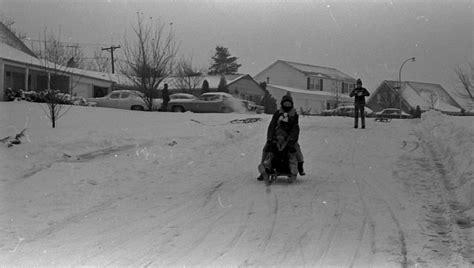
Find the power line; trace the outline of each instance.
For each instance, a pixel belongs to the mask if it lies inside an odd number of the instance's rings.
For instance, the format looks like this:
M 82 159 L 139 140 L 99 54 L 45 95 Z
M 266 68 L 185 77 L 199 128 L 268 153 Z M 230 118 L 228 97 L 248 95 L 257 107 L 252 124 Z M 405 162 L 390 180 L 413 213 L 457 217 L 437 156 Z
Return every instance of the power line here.
M 113 74 L 114 72 L 114 50 L 120 48 L 120 46 L 109 46 L 111 47 L 102 48 L 102 50 L 110 51 L 111 55 L 112 71 Z
M 55 42 L 68 45 L 73 45 L 90 46 L 99 47 L 108 46 L 109 44 L 91 43 L 70 42 L 58 41 L 42 40 L 27 38 L 24 40 L 32 42 L 39 42 L 43 43 L 46 42 L 48 43 Z

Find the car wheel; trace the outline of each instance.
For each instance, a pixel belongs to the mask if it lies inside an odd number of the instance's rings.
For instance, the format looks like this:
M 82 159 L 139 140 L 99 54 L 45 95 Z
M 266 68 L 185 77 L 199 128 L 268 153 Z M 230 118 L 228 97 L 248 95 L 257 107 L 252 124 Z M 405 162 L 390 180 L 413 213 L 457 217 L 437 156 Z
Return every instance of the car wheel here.
M 185 111 L 184 107 L 180 106 L 173 106 L 171 110 L 173 111 L 171 112 L 183 112 Z
M 139 105 L 133 105 L 131 108 L 131 110 L 136 110 L 143 111 L 144 109 L 144 107 Z

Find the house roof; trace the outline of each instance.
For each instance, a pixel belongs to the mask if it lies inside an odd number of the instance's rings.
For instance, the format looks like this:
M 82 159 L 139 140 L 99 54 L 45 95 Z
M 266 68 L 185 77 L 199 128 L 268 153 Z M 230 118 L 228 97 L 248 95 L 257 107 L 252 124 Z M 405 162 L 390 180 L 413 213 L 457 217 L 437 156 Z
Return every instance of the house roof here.
M 342 80 L 346 81 L 355 82 L 355 78 L 352 77 L 334 68 L 314 65 L 302 63 L 295 62 L 283 60 L 277 60 L 277 61 L 262 71 L 262 72 L 268 69 L 272 66 L 278 63 L 283 63 L 287 65 L 308 76 L 323 78 L 327 78 L 337 80 Z
M 420 106 L 421 110 L 427 110 L 433 108 L 444 111 L 451 111 L 455 109 L 458 111 L 462 108 L 442 86 L 438 84 L 421 82 L 409 81 L 403 81 L 401 85 L 402 89 L 402 95 L 404 100 L 412 107 Z M 385 83 L 393 89 L 398 89 L 399 81 L 394 81 L 386 80 Z
M 41 66 L 41 61 L 37 58 L 6 43 L 0 41 L 0 58 L 20 63 L 36 66 Z
M 334 94 L 330 92 L 320 91 L 316 91 L 308 90 L 297 88 L 283 86 L 271 84 L 267 84 L 267 88 L 269 86 L 287 91 L 295 93 L 299 93 L 311 95 L 322 96 L 329 96 L 334 97 Z M 342 95 L 339 95 L 340 98 L 347 98 L 349 101 L 351 98 L 349 96 L 340 94 Z
M 119 75 L 92 71 L 81 69 L 62 66 L 43 60 L 41 60 L 5 43 L 0 43 L 0 59 L 2 59 L 17 63 L 35 67 L 45 69 L 43 68 L 57 69 L 64 73 L 70 73 L 91 78 L 114 82 L 118 83 L 127 80 Z
M 198 87 L 200 88 L 202 84 L 202 81 L 207 80 L 209 84 L 209 88 L 213 89 L 218 88 L 218 87 L 221 77 L 220 75 L 203 75 L 201 83 Z M 177 77 L 172 76 L 164 79 L 159 88 L 159 89 L 163 89 L 164 84 L 168 84 L 168 88 L 171 89 L 177 89 L 176 84 Z M 227 85 L 230 85 L 245 77 L 245 76 L 249 76 L 251 78 L 249 75 L 245 74 L 238 74 L 234 75 L 225 75 L 226 81 L 227 81 Z
M 5 26 L 1 21 L 0 23 L 0 43 L 2 43 L 6 44 L 31 56 L 36 57 L 36 55 L 12 32 L 11 32 L 9 28 Z

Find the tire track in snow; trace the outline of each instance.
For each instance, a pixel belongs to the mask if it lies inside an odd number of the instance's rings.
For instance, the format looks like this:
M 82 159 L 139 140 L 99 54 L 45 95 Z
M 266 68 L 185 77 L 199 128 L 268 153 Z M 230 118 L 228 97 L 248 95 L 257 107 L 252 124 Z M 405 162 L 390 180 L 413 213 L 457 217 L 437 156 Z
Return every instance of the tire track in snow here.
M 324 246 L 321 248 L 311 256 L 311 263 L 316 263 L 315 266 L 320 267 L 322 266 L 322 261 L 325 257 L 331 248 L 333 241 L 338 229 L 340 228 L 341 223 L 341 219 L 344 213 L 345 213 L 346 205 L 343 205 L 339 197 L 336 200 L 336 209 L 334 214 L 332 218 L 327 221 L 333 224 L 325 224 L 330 226 L 330 230 L 326 232 L 326 227 L 321 230 L 319 238 L 317 240 Z M 324 238 L 325 233 L 328 235 Z M 339 190 L 340 185 L 337 189 Z
M 215 258 L 214 258 L 209 262 L 211 263 L 215 262 L 218 259 L 223 257 L 224 256 L 233 249 L 238 242 L 241 238 L 246 230 L 247 229 L 250 218 L 251 213 L 255 204 L 253 200 L 249 205 L 247 210 L 246 213 L 245 221 L 239 225 L 239 227 L 230 241 L 230 242 L 225 245 L 223 250 L 220 251 Z
M 56 163 L 64 162 L 71 163 L 80 163 L 89 161 L 99 157 L 104 157 L 117 152 L 127 151 L 133 148 L 148 146 L 154 142 L 149 141 L 142 144 L 129 144 L 118 146 L 113 146 L 86 153 L 75 156 L 64 155 L 67 158 L 62 158 L 54 160 L 48 163 L 41 164 L 28 170 L 27 173 L 19 177 L 20 181 L 27 179 L 44 170 L 49 168 Z
M 364 221 L 369 218 L 372 233 L 371 237 L 371 241 L 372 255 L 373 256 L 375 252 L 375 225 L 374 221 L 370 218 L 370 211 L 367 206 L 363 198 L 363 194 L 361 190 L 360 182 L 362 182 L 366 185 L 373 189 L 375 194 L 379 195 L 380 198 L 387 208 L 390 214 L 392 220 L 395 224 L 398 234 L 398 239 L 400 243 L 400 248 L 402 260 L 401 263 L 402 267 L 404 268 L 408 267 L 407 250 L 405 235 L 402 229 L 399 221 L 392 208 L 388 202 L 382 197 L 378 193 L 377 189 L 370 184 L 363 178 L 359 177 L 355 168 L 354 158 L 355 150 L 355 145 L 353 145 L 352 150 L 351 159 L 351 163 L 353 171 L 355 175 L 355 181 L 357 185 L 359 198 L 363 207 L 365 216 Z M 362 239 L 359 239 L 359 245 L 355 252 L 351 262 L 351 267 L 353 266 L 359 253 L 360 246 L 362 242 Z M 353 144 L 357 144 L 357 137 L 354 131 L 354 140 Z M 365 233 L 365 224 L 363 224 L 362 227 Z

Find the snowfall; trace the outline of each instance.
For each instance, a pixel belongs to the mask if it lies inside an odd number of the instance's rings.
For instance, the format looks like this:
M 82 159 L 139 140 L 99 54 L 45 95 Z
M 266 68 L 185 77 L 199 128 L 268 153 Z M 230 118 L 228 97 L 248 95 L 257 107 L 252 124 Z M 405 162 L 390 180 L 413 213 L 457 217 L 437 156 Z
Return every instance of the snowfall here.
M 300 116 L 300 142 L 305 158 L 305 174 L 290 185 L 284 177 L 268 186 L 256 179 L 270 115 L 237 113 L 220 114 L 170 113 L 131 111 L 106 108 L 73 106 L 57 123 L 54 130 L 39 103 L 17 102 L 0 102 L 0 138 L 12 137 L 24 130 L 20 144 L 7 145 L 11 138 L 0 144 L 0 266 L 79 266 L 182 267 L 186 266 L 223 267 L 249 266 L 370 267 L 472 267 L 474 260 L 474 162 L 474 117 L 450 117 L 431 110 L 418 119 L 377 122 L 369 117 L 366 129 L 353 129 L 353 119 L 345 117 Z

